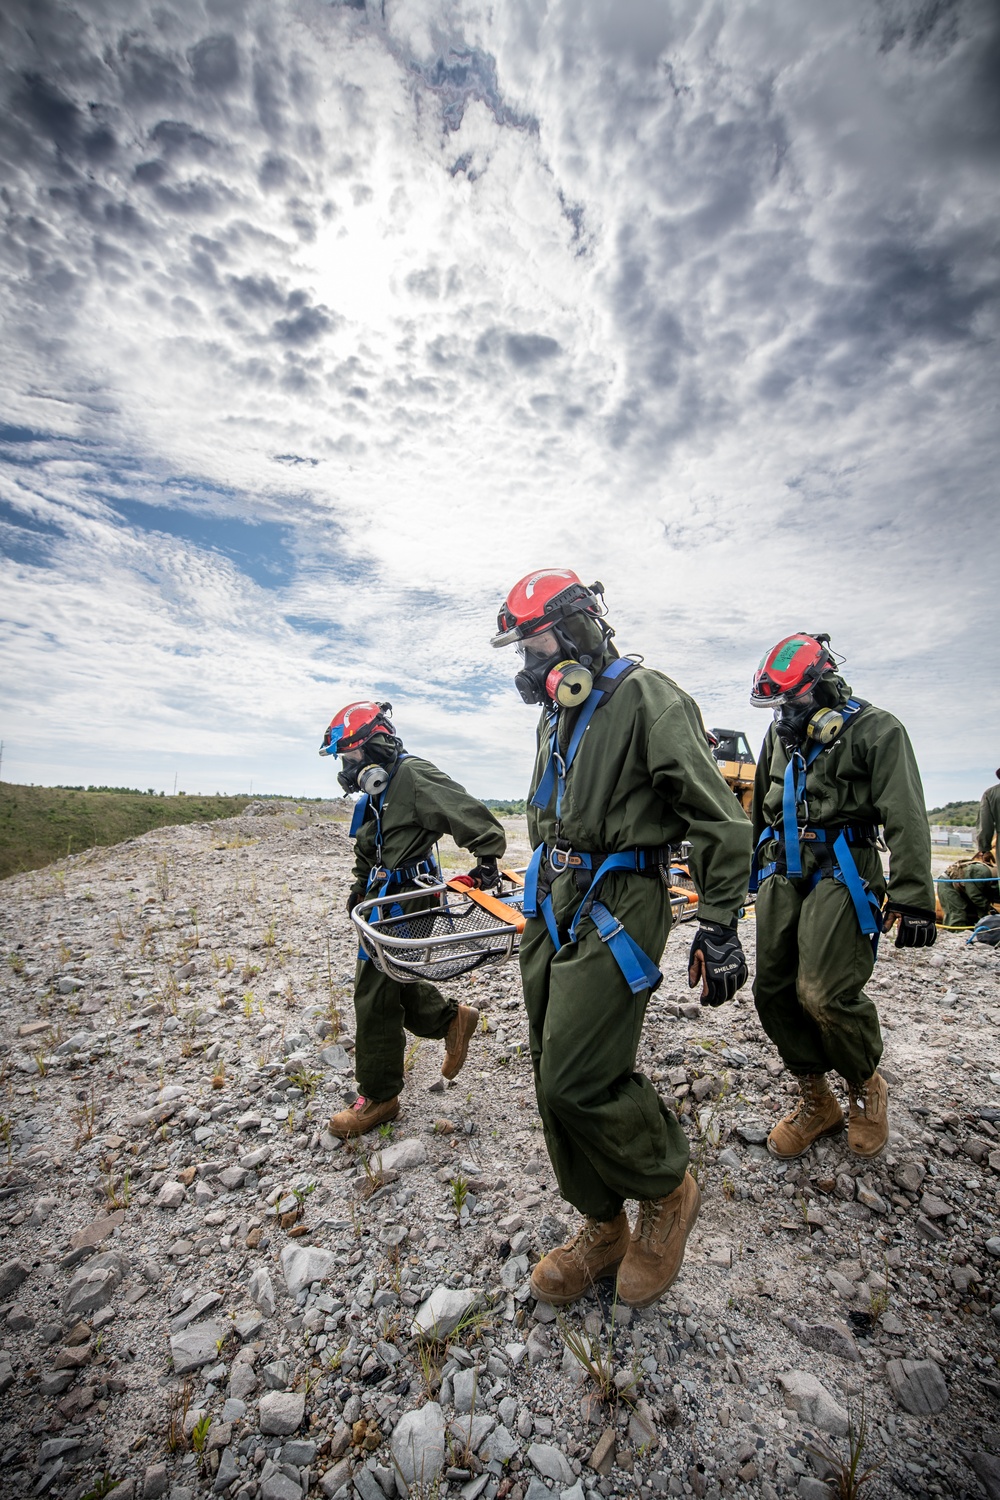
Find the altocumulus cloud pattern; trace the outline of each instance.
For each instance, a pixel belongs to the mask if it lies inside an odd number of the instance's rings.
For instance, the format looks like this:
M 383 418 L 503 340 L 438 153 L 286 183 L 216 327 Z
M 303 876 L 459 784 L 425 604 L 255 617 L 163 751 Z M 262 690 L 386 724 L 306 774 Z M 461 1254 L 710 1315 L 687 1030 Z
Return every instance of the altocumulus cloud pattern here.
M 835 8 L 696 3 L 328 4 L 232 0 L 9 4 L 0 18 L 3 367 L 0 371 L 0 496 L 5 764 L 12 779 L 182 784 L 329 791 L 314 749 L 331 711 L 350 696 L 389 695 L 407 737 L 482 794 L 523 793 L 534 725 L 486 642 L 504 589 L 532 565 L 567 565 L 604 582 L 620 641 L 694 690 L 709 720 L 765 727 L 745 704 L 749 676 L 764 646 L 792 628 L 830 629 L 858 690 L 900 713 L 913 730 L 931 798 L 978 793 L 996 762 L 997 724 L 980 686 L 996 669 L 995 390 L 1000 49 L 995 8 L 983 0 L 849 0 Z M 970 709 L 959 733 L 941 703 Z

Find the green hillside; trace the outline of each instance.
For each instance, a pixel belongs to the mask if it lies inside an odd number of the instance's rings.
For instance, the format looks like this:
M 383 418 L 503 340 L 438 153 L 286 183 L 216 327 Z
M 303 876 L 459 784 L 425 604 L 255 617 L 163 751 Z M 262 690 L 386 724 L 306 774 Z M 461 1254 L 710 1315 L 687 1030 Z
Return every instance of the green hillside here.
M 118 843 L 159 827 L 214 820 L 238 815 L 251 799 L 245 796 L 161 796 L 122 789 L 92 790 L 28 786 L 6 782 L 0 783 L 0 877 L 40 867 L 87 848 Z
M 956 827 L 975 826 L 979 808 L 979 801 L 950 802 L 941 807 L 929 810 L 927 815 L 929 823 Z

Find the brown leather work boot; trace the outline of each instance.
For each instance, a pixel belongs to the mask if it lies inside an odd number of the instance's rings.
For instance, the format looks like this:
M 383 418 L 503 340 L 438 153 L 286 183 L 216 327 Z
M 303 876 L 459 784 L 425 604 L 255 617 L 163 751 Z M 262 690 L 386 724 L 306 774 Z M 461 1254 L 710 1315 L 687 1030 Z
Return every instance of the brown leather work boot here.
M 399 1100 L 398 1096 L 385 1101 L 370 1101 L 360 1094 L 354 1104 L 332 1116 L 328 1123 L 328 1129 L 335 1137 L 346 1138 L 361 1135 L 375 1128 L 380 1124 L 396 1117 L 399 1110 Z
M 781 1159 L 790 1159 L 800 1157 L 821 1137 L 837 1133 L 844 1128 L 844 1113 L 829 1088 L 825 1074 L 799 1076 L 797 1080 L 801 1097 L 795 1108 L 775 1125 L 768 1136 L 767 1147 L 772 1155 Z
M 477 1008 L 460 1004 L 445 1036 L 445 1053 L 441 1071 L 445 1078 L 451 1080 L 459 1073 L 466 1059 L 470 1041 L 476 1030 L 479 1020 L 479 1012 Z
M 531 1291 L 535 1298 L 554 1306 L 563 1306 L 580 1298 L 601 1278 L 617 1270 L 629 1246 L 629 1223 L 623 1210 L 610 1222 L 587 1218 L 577 1235 L 570 1241 L 546 1254 L 535 1267 L 530 1278 Z
M 646 1307 L 661 1296 L 676 1278 L 681 1266 L 688 1237 L 698 1217 L 701 1195 L 695 1179 L 687 1171 L 681 1183 L 670 1195 L 660 1199 L 642 1201 L 627 1253 L 619 1270 L 617 1288 L 619 1298 L 631 1307 Z
M 859 1086 L 849 1085 L 848 1147 L 854 1154 L 864 1157 L 874 1157 L 884 1148 L 888 1137 L 887 1086 L 881 1075 L 876 1071 L 870 1078 Z

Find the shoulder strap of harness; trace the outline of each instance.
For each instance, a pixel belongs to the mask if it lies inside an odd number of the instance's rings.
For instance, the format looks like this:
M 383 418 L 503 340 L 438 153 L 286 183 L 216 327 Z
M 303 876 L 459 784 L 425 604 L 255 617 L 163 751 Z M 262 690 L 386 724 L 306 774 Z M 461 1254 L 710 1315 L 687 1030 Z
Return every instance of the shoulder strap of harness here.
M 531 800 L 531 806 L 541 810 L 548 805 L 558 778 L 556 813 L 558 819 L 565 779 L 572 764 L 587 728 L 598 708 L 608 701 L 621 683 L 640 664 L 628 658 L 615 658 L 595 681 L 590 695 L 581 708 L 572 732 L 565 756 L 560 756 L 557 743 L 558 727 L 558 709 L 554 709 L 549 716 L 549 757 L 545 772 Z
M 790 878 L 800 878 L 802 873 L 799 843 L 798 808 L 804 800 L 806 789 L 806 773 L 817 757 L 831 746 L 815 743 L 804 753 L 797 747 L 789 757 L 784 776 L 782 807 L 782 831 L 785 843 L 786 871 Z M 851 697 L 842 709 L 845 721 L 840 733 L 830 744 L 835 744 L 848 729 L 852 721 L 866 704 Z

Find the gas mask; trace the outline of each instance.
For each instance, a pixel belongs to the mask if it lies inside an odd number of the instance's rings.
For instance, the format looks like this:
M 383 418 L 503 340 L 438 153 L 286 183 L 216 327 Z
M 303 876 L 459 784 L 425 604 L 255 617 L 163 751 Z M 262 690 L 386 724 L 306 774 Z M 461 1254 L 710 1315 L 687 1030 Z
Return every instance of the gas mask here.
M 361 760 L 344 761 L 344 766 L 337 778 L 346 795 L 358 791 L 369 796 L 379 796 L 387 787 L 403 743 L 395 736 L 379 735 L 368 741 L 363 747 Z
M 592 690 L 594 677 L 590 669 L 593 659 L 587 654 L 579 661 L 570 654 L 576 649 L 571 641 L 556 627 L 517 645 L 524 664 L 513 680 L 522 699 L 526 704 L 539 704 L 550 701 L 560 708 L 576 707 L 583 703 Z M 531 649 L 544 635 L 554 638 L 557 650 L 546 653 Z
M 773 711 L 778 735 L 786 749 L 802 745 L 807 740 L 827 747 L 842 731 L 846 717 L 836 708 L 819 705 L 811 692 L 791 703 L 782 704 Z

